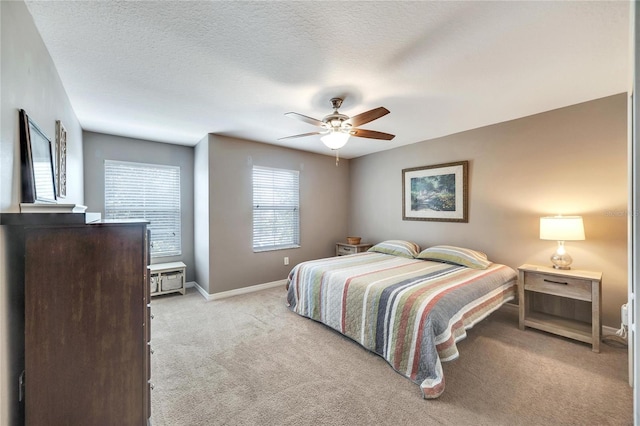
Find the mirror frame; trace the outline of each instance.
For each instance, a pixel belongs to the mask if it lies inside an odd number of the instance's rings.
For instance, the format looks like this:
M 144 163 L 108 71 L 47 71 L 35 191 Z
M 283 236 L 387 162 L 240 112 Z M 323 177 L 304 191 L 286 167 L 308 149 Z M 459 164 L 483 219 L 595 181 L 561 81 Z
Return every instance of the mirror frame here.
M 56 203 L 56 184 L 52 145 L 50 140 L 35 123 L 30 118 L 23 109 L 19 109 L 19 116 L 20 137 L 21 153 L 21 177 L 22 203 L 34 203 L 38 202 L 49 203 Z M 50 173 L 51 179 L 45 178 L 46 180 L 42 182 L 36 182 L 36 176 L 34 171 L 33 146 L 34 141 L 36 143 L 47 144 L 44 150 L 48 153 L 48 162 L 50 166 Z M 37 187 L 42 185 L 51 186 L 51 193 L 53 197 L 43 194 L 37 193 Z

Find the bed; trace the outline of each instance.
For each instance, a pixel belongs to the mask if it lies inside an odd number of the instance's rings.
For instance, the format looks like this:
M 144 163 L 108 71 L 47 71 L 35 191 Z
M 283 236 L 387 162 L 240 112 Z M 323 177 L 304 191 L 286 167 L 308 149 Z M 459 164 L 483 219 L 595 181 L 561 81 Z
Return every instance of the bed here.
M 289 274 L 287 286 L 287 302 L 289 309 L 300 315 L 323 323 L 384 358 L 397 372 L 420 385 L 424 399 L 438 398 L 444 390 L 445 383 L 441 362 L 454 360 L 459 354 L 455 343 L 465 337 L 468 329 L 515 296 L 517 274 L 512 268 L 488 261 L 483 253 L 450 246 L 436 246 L 419 253 L 416 244 L 401 241 L 389 240 L 371 248 L 369 252 L 304 262 L 295 266 Z M 413 244 L 413 249 L 396 252 L 384 248 L 395 247 L 401 243 Z

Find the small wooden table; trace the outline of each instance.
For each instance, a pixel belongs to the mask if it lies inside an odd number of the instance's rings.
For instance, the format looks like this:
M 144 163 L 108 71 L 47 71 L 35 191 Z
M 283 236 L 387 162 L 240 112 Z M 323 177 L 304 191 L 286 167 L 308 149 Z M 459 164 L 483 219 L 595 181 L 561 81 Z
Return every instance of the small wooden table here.
M 599 352 L 601 334 L 601 289 L 602 273 L 582 270 L 561 270 L 543 266 L 525 264 L 519 267 L 519 280 L 518 284 L 519 298 L 519 329 L 524 330 L 526 326 L 591 344 L 593 352 Z

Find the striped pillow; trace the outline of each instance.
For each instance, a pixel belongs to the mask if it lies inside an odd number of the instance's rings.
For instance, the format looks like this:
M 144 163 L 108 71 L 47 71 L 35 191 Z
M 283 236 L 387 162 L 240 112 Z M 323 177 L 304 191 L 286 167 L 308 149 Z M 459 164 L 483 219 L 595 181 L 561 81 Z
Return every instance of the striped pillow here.
M 439 245 L 428 248 L 422 251 L 417 257 L 418 259 L 431 260 L 455 264 L 475 269 L 486 269 L 493 263 L 488 260 L 487 255 L 481 252 L 469 249 L 444 245 Z
M 401 240 L 387 240 L 382 242 L 375 245 L 368 250 L 370 252 L 376 252 L 408 258 L 412 259 L 416 257 L 420 251 L 420 246 L 412 242 Z

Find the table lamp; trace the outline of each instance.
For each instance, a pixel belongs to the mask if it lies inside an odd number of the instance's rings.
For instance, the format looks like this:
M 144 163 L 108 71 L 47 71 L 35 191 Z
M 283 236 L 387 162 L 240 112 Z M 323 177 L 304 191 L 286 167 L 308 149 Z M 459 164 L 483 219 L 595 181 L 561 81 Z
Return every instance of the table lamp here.
M 564 241 L 570 241 L 585 240 L 585 235 L 584 231 L 583 220 L 581 216 L 560 216 L 544 217 L 540 218 L 540 240 L 555 240 L 558 244 L 556 252 L 550 258 L 554 268 L 556 269 L 569 270 L 572 262 L 572 258 L 566 251 L 564 245 Z

